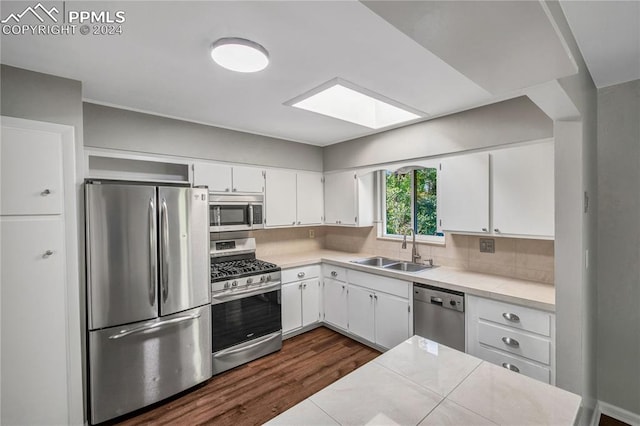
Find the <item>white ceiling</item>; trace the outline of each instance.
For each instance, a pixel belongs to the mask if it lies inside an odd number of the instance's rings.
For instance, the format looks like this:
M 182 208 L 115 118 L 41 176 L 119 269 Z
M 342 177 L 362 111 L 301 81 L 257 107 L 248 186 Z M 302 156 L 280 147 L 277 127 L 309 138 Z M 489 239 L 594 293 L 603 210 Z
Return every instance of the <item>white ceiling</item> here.
M 6 64 L 82 81 L 85 100 L 322 146 L 374 133 L 371 129 L 287 106 L 283 103 L 335 77 L 339 77 L 420 111 L 428 118 L 485 104 L 510 91 L 575 72 L 575 67 L 540 2 L 378 2 L 363 4 L 357 1 L 209 2 L 68 2 L 64 5 L 69 10 L 124 10 L 126 14 L 122 35 L 100 36 L 1 36 L 1 61 Z M 266 70 L 255 74 L 234 73 L 219 67 L 209 58 L 209 46 L 216 39 L 229 36 L 248 38 L 262 44 L 270 53 L 271 63 Z M 2 18 L 13 12 L 20 12 L 30 3 L 2 1 Z M 544 66 L 532 66 L 544 51 Z
M 640 1 L 636 0 L 618 1 L 572 1 L 562 0 L 561 5 L 582 54 L 596 86 L 603 87 L 628 81 L 640 79 Z

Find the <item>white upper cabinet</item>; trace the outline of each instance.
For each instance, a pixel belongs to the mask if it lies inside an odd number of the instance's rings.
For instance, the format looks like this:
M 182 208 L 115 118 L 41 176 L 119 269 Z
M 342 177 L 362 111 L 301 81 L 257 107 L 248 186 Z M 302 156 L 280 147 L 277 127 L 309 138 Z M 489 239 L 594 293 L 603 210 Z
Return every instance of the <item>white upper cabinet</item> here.
M 60 134 L 3 126 L 0 141 L 0 206 L 0 215 L 20 215 L 61 214 L 63 209 L 62 160 L 62 140 Z
M 489 153 L 477 153 L 446 158 L 441 161 L 438 177 L 438 192 L 440 196 L 440 229 L 447 231 L 474 232 L 489 232 Z
M 264 180 L 263 169 L 251 167 L 233 166 L 204 162 L 194 162 L 193 172 L 193 182 L 194 186 L 205 185 L 213 192 L 231 192 L 254 193 L 260 193 L 264 191 Z
M 296 174 L 294 171 L 282 170 L 267 170 L 265 175 L 266 179 L 265 184 L 266 188 L 265 197 L 265 227 L 293 226 L 296 224 Z
M 297 187 L 296 191 L 297 207 L 297 225 L 317 225 L 323 223 L 324 205 L 324 190 L 323 177 L 321 173 L 311 173 L 299 172 L 297 175 Z
M 553 142 L 503 149 L 492 153 L 493 171 L 493 233 L 498 234 L 525 235 L 547 237 L 554 237 L 554 146 Z
M 346 172 L 333 173 L 325 175 L 325 224 L 332 225 L 355 226 L 373 226 L 374 199 L 373 195 L 374 181 L 373 172 L 359 177 L 354 171 Z
M 216 192 L 231 192 L 232 186 L 232 166 L 201 162 L 195 162 L 193 172 L 193 182 L 194 186 L 199 186 L 204 185 L 208 187 L 209 191 Z
M 233 181 L 232 192 L 260 193 L 264 191 L 265 182 L 264 178 L 263 169 L 250 167 L 233 166 L 232 171 Z

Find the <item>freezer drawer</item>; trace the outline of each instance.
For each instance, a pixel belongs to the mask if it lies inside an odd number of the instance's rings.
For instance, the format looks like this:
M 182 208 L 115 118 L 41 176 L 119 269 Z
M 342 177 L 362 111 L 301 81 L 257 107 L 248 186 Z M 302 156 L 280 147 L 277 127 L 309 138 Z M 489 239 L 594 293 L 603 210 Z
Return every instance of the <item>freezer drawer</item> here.
M 119 416 L 164 399 L 206 380 L 211 377 L 211 305 L 205 306 L 154 320 L 89 332 L 91 423 L 96 424 Z

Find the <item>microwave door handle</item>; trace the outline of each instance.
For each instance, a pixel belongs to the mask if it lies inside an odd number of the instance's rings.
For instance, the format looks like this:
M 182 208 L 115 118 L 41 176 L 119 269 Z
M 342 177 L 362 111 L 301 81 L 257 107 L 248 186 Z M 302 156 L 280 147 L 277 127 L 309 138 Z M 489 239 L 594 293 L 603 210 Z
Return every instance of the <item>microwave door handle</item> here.
M 249 222 L 248 224 L 249 228 L 252 228 L 253 226 L 254 220 L 254 216 L 253 205 L 251 204 L 248 205 L 249 218 Z

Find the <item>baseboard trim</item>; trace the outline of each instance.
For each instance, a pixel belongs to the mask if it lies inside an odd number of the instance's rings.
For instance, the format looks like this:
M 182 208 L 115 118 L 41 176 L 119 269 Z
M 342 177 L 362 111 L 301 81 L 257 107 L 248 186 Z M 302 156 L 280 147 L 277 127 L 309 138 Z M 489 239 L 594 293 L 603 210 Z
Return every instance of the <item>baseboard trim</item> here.
M 626 423 L 630 425 L 640 425 L 640 415 L 626 410 L 608 403 L 602 401 L 598 401 L 595 414 L 593 418 L 594 420 L 591 426 L 598 426 L 600 418 L 602 414 L 607 415 L 607 416 Z

